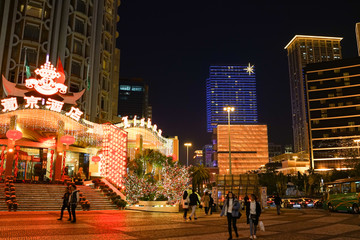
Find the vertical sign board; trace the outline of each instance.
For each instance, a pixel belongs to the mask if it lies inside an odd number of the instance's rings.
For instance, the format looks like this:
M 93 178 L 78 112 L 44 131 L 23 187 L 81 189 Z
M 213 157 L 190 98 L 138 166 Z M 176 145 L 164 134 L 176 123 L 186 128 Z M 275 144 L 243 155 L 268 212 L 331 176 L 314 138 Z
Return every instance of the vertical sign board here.
M 262 208 L 266 207 L 267 205 L 267 187 L 261 187 L 260 196 L 261 194 L 261 204 Z
M 216 204 L 216 205 L 215 212 L 219 205 L 218 202 L 218 189 L 217 187 L 213 187 L 211 192 L 213 193 L 211 195 L 213 199 L 213 203 Z

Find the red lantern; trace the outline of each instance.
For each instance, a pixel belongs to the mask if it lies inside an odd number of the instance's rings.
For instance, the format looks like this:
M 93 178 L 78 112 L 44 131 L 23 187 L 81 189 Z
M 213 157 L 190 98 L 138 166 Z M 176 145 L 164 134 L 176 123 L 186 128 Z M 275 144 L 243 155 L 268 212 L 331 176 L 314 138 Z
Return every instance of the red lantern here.
M 16 141 L 17 140 L 21 139 L 23 135 L 22 132 L 21 132 L 17 130 L 8 130 L 6 134 L 6 135 L 8 139 Z
M 98 163 L 96 162 L 100 162 L 101 158 L 98 156 L 93 156 L 92 159 L 92 161 Z
M 63 144 L 70 145 L 75 143 L 75 139 L 74 136 L 66 135 L 65 135 L 61 137 L 60 140 Z

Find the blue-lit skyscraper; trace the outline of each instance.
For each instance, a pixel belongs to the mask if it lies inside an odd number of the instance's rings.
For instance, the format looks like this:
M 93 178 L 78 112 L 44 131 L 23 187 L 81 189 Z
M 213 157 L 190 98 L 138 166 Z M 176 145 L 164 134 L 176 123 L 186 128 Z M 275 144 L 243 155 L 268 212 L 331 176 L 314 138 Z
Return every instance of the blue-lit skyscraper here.
M 219 124 L 228 124 L 228 114 L 222 109 L 228 106 L 235 107 L 235 111 L 231 113 L 230 117 L 231 119 L 231 124 L 243 124 L 258 123 L 256 93 L 256 83 L 255 70 L 254 66 L 249 64 L 250 65 L 234 65 L 210 66 L 206 87 L 207 95 L 207 131 L 210 132 Z

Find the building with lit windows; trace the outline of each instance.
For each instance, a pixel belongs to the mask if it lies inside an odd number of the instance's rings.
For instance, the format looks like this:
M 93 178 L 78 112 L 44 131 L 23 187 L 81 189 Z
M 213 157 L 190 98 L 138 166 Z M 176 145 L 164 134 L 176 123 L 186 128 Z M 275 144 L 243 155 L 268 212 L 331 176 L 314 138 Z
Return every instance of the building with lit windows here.
M 117 116 L 117 106 L 120 52 L 116 47 L 116 39 L 118 35 L 116 28 L 119 18 L 117 11 L 120 0 L 66 0 L 62 1 L 40 0 L 19 0 L 17 1 L 0 1 L 0 72 L 5 78 L 14 83 L 23 83 L 25 70 L 24 66 L 25 55 L 31 71 L 45 62 L 48 53 L 51 62 L 58 66 L 60 58 L 66 77 L 66 85 L 70 91 L 75 93 L 85 91 L 83 95 L 78 101 L 79 107 L 84 113 L 86 119 L 97 123 L 112 121 L 113 116 Z
M 308 104 L 310 139 L 310 153 L 311 165 L 315 171 L 327 171 L 336 168 L 339 170 L 347 168 L 345 152 L 352 151 L 356 156 L 358 153 L 358 147 L 354 140 L 359 139 L 360 137 L 360 58 L 354 58 L 320 63 L 310 64 L 304 69 L 306 84 L 308 95 Z
M 292 122 L 294 147 L 294 152 L 302 152 L 309 153 L 309 138 L 307 120 L 307 113 L 305 85 L 303 77 L 303 69 L 307 64 L 335 60 L 342 58 L 340 41 L 343 39 L 338 37 L 313 36 L 301 35 L 297 35 L 284 47 L 287 51 L 288 55 L 289 74 L 291 94 Z
M 122 117 L 127 116 L 131 119 L 133 119 L 135 115 L 139 118 L 152 118 L 152 109 L 149 103 L 149 88 L 147 84 L 141 79 L 134 78 L 128 79 L 121 78 L 119 82 L 119 86 L 118 109 L 118 117 Z
M 267 125 L 252 124 L 252 125 L 230 125 L 231 157 L 231 166 L 233 175 L 246 173 L 257 170 L 269 162 L 268 145 L 268 140 Z M 229 174 L 230 163 L 229 158 L 229 130 L 228 125 L 218 125 L 216 129 L 214 129 L 214 139 L 216 139 L 214 146 L 215 154 L 215 160 L 218 162 L 219 174 Z
M 249 65 L 232 65 L 210 66 L 209 71 L 209 77 L 207 80 L 206 88 L 207 114 L 207 131 L 211 133 L 218 124 L 228 124 L 228 114 L 222 109 L 225 107 L 230 106 L 235 108 L 234 112 L 231 112 L 231 124 L 242 124 L 257 123 L 258 119 L 257 111 L 256 88 L 256 83 L 255 70 L 254 66 L 249 63 Z

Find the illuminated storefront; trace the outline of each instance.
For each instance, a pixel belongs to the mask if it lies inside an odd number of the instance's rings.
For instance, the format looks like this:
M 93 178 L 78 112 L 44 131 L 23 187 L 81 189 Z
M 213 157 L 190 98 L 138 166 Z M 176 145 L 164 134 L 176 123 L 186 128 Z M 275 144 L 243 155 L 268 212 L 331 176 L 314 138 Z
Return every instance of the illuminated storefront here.
M 19 180 L 42 180 L 49 179 L 53 181 L 73 177 L 83 169 L 82 178 L 89 179 L 94 176 L 106 177 L 118 186 L 122 188 L 122 179 L 126 172 L 126 132 L 112 125 L 92 123 L 82 118 L 83 112 L 76 105 L 76 101 L 83 95 L 84 91 L 77 93 L 68 93 L 63 72 L 58 71 L 49 61 L 34 72 L 42 77 L 40 79 L 32 78 L 26 80 L 24 85 L 17 85 L 8 81 L 4 77 L 2 82 L 7 98 L 1 99 L 0 136 L 0 144 L 2 148 L 0 163 L 0 176 L 14 176 Z M 101 158 L 93 158 L 97 154 Z
M 127 146 L 127 151 L 129 159 L 131 160 L 135 158 L 135 155 L 144 149 L 151 149 L 156 150 L 167 156 L 172 156 L 176 162 L 179 158 L 179 141 L 177 137 L 171 138 L 166 138 L 162 136 L 162 130 L 158 128 L 156 124 L 152 124 L 151 119 L 144 120 L 146 118 L 139 119 L 137 119 L 135 115 L 134 119 L 130 120 L 126 117 L 123 117 L 121 123 L 115 125 L 127 132 L 128 137 Z

